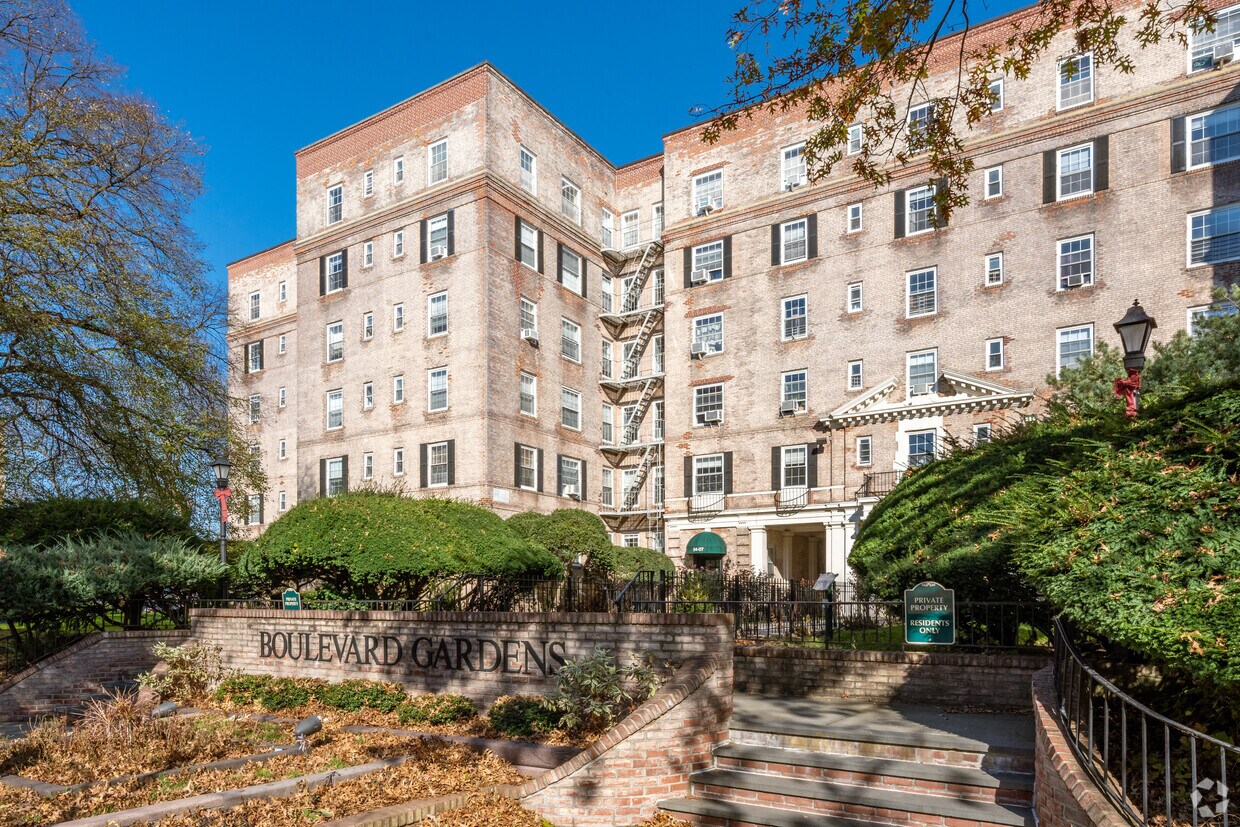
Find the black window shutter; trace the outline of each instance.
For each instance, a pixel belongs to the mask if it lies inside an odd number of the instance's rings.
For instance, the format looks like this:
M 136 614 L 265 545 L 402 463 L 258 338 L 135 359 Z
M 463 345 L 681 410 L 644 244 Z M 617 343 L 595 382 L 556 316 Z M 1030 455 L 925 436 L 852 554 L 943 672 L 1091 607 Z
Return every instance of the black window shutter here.
M 514 443 L 514 487 L 521 488 L 521 443 Z
M 894 238 L 904 238 L 906 233 L 905 216 L 905 190 L 897 190 L 894 194 Z
M 327 479 L 327 458 L 320 458 L 320 496 L 326 496 L 328 488 Z
M 452 256 L 455 252 L 454 210 L 448 210 L 446 214 L 447 222 L 447 241 L 448 255 Z
M 587 275 L 588 269 L 588 263 L 585 257 L 581 256 L 581 270 L 580 274 L 581 290 L 581 294 L 583 298 L 587 297 L 588 291 L 587 287 L 588 283 L 588 279 Z
M 778 266 L 782 263 L 781 246 L 781 226 L 779 223 L 771 224 L 771 266 Z
M 428 486 L 428 446 L 425 442 L 419 445 L 419 488 L 425 488 Z
M 261 340 L 256 343 L 258 347 L 258 366 L 260 370 L 264 368 L 265 356 L 265 340 Z
M 541 448 L 536 450 L 536 487 L 538 492 L 544 492 L 544 452 Z
M 564 482 L 561 476 L 563 455 L 559 454 L 556 454 L 556 495 L 563 496 Z
M 1186 170 L 1186 121 L 1185 117 L 1171 118 L 1171 173 L 1182 172 Z
M 349 469 L 348 456 L 346 455 L 341 457 L 342 477 L 342 493 L 347 493 L 349 489 Z
M 944 227 L 948 225 L 948 220 L 936 202 L 935 211 L 935 227 Z M 947 177 L 936 179 L 935 184 L 936 194 L 947 190 Z
M 587 501 L 587 489 L 586 482 L 588 477 L 587 470 L 587 463 L 584 459 L 580 461 L 579 484 L 580 500 L 583 502 Z
M 340 251 L 341 259 L 341 264 L 342 288 L 348 288 L 348 251 L 346 247 Z
M 322 296 L 326 294 L 326 256 L 320 256 L 319 283 L 320 295 Z
M 522 247 L 521 242 L 521 235 L 522 221 L 519 216 L 515 216 L 514 235 L 515 233 L 514 257 L 517 261 L 521 261 L 521 251 Z
M 724 489 L 724 494 L 731 494 L 733 490 L 733 475 L 732 471 L 733 467 L 732 459 L 733 455 L 732 452 L 725 452 L 723 456 L 724 461 L 723 465 Z
M 693 456 L 685 456 L 683 463 L 683 485 L 685 498 L 690 498 L 693 494 Z
M 425 219 L 419 222 L 420 230 L 420 261 L 424 264 L 428 262 L 428 223 Z
M 806 217 L 807 227 L 806 226 L 807 241 L 807 257 L 811 259 L 816 258 L 818 254 L 817 219 L 816 213 L 812 213 Z
M 723 240 L 723 277 L 728 278 L 732 277 L 732 236 L 726 236 Z
M 1057 150 L 1048 150 L 1043 153 L 1043 194 L 1042 203 L 1047 204 L 1055 202 L 1057 193 L 1056 183 L 1057 171 Z
M 1104 135 L 1095 139 L 1094 144 L 1094 192 L 1108 190 L 1109 182 L 1109 136 Z
M 448 440 L 446 445 L 447 449 L 447 463 L 448 485 L 455 485 L 455 440 Z
M 780 446 L 776 446 L 771 448 L 771 486 L 773 491 L 779 491 L 782 487 L 781 462 L 781 456 L 782 450 Z
M 807 470 L 807 488 L 816 488 L 818 483 L 817 477 L 818 463 L 817 445 L 813 443 L 806 444 Z
M 539 273 L 545 273 L 544 264 L 544 257 L 543 253 L 544 243 L 544 234 L 540 229 L 537 233 L 537 269 Z
M 557 242 L 557 257 L 556 274 L 557 282 L 563 284 L 563 274 L 564 248 L 562 244 Z
M 685 289 L 692 286 L 691 276 L 692 266 L 692 248 L 686 247 L 683 252 L 683 280 Z

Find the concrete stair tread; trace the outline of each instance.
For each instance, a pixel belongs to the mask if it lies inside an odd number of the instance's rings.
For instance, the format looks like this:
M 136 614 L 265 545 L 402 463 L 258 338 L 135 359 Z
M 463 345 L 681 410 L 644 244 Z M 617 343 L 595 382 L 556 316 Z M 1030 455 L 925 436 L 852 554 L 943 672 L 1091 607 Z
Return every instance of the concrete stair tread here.
M 805 814 L 764 806 L 709 799 L 679 798 L 659 801 L 656 807 L 667 812 L 732 820 L 769 827 L 872 827 L 869 823 L 864 821 L 819 814 Z
M 714 752 L 715 756 L 730 759 L 846 771 L 854 773 L 902 778 L 995 789 L 1032 790 L 1034 783 L 1032 774 L 1003 772 L 952 765 L 930 764 L 902 760 L 819 752 L 736 743 L 729 743 L 716 748 Z
M 843 804 L 887 810 L 934 815 L 1008 827 L 1034 827 L 1033 815 L 1030 809 L 980 801 L 872 788 L 856 785 L 776 776 L 736 770 L 711 769 L 695 773 L 689 778 L 693 784 L 746 790 L 790 797 L 837 802 Z

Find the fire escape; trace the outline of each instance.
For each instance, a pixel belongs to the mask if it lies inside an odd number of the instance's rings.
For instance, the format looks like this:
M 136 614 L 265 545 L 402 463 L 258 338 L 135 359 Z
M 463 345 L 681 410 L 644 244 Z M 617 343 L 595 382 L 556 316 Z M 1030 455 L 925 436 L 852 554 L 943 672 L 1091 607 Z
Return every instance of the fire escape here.
M 611 361 L 604 356 L 600 384 L 606 400 L 622 412 L 617 441 L 605 439 L 600 447 L 605 460 L 615 471 L 618 483 L 610 493 L 610 502 L 603 501 L 601 515 L 613 532 L 663 532 L 662 479 L 664 460 L 662 421 L 649 416 L 663 398 L 664 356 L 661 347 L 651 348 L 652 342 L 661 345 L 664 307 L 662 273 L 663 246 L 657 238 L 619 251 L 607 247 L 601 252 L 613 276 L 626 286 L 616 307 L 606 307 L 600 317 L 614 345 L 622 350 L 618 375 Z M 643 423 L 652 420 L 643 437 Z M 643 295 L 650 297 L 643 306 Z

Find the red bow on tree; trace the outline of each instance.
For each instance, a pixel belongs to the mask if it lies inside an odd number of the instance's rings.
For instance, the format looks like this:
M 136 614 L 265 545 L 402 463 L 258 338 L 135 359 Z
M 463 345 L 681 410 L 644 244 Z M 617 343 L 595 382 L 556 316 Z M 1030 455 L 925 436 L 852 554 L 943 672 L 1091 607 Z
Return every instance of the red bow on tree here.
M 232 494 L 231 489 L 227 488 L 219 489 L 218 487 L 214 492 L 214 496 L 219 500 L 221 512 L 221 522 L 227 522 L 228 518 L 228 513 L 227 502 Z
M 1116 397 L 1124 399 L 1126 403 L 1125 413 L 1130 418 L 1135 418 L 1137 411 L 1137 393 L 1141 386 L 1141 375 L 1139 369 L 1129 367 L 1126 378 L 1117 378 L 1114 382 L 1114 393 Z

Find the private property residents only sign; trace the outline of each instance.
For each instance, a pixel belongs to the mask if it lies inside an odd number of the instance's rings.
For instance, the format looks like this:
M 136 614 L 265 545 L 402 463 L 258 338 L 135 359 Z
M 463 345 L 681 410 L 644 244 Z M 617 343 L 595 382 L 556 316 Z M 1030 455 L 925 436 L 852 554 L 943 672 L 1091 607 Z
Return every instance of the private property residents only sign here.
M 955 643 L 956 621 L 954 590 L 947 589 L 937 582 L 923 582 L 904 592 L 905 643 L 910 644 L 951 645 Z

